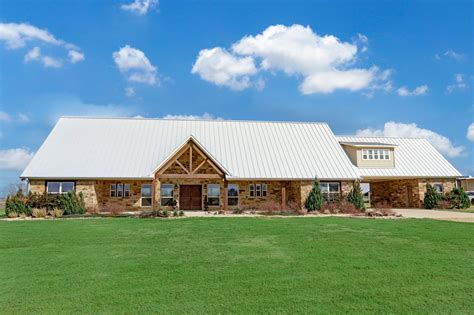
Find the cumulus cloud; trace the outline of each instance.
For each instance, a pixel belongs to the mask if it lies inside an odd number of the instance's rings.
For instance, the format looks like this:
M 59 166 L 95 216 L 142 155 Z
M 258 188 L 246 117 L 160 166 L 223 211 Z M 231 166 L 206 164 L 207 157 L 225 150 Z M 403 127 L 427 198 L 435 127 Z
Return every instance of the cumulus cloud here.
M 126 87 L 125 90 L 125 95 L 129 97 L 131 97 L 135 95 L 136 93 L 135 89 L 132 87 Z
M 386 137 L 400 137 L 423 138 L 427 139 L 436 149 L 450 157 L 456 157 L 461 155 L 464 151 L 464 146 L 455 146 L 450 139 L 431 130 L 418 127 L 415 123 L 408 124 L 391 121 L 385 123 L 383 129 L 378 129 L 370 128 L 358 130 L 356 131 L 356 135 L 361 136 Z
M 358 47 L 356 43 L 344 42 L 332 35 L 318 35 L 308 26 L 306 27 L 296 24 L 291 26 L 279 25 L 270 26 L 260 34 L 246 36 L 233 44 L 230 52 L 223 48 L 202 49 L 193 68 L 193 73 L 197 73 L 205 80 L 220 85 L 224 85 L 236 89 L 243 89 L 251 86 L 250 77 L 258 72 L 263 71 L 274 73 L 281 71 L 287 75 L 304 78 L 299 88 L 303 94 L 324 93 L 330 93 L 338 89 L 354 91 L 371 88 L 382 76 L 378 67 L 362 68 L 353 67 L 357 60 Z M 366 45 L 369 41 L 365 35 L 359 34 L 356 42 Z M 202 61 L 206 60 L 205 67 L 201 66 Z M 259 61 L 258 69 L 254 64 Z
M 122 10 L 129 11 L 139 15 L 145 15 L 147 14 L 149 10 L 156 8 L 158 5 L 158 0 L 135 0 L 131 3 L 127 4 L 122 4 L 121 7 Z
M 464 79 L 464 75 L 460 73 L 458 73 L 454 75 L 454 83 L 446 87 L 447 92 L 450 93 L 454 92 L 456 90 L 466 89 L 467 85 Z
M 56 38 L 55 36 L 48 31 L 26 23 L 0 23 L 0 41 L 4 41 L 8 49 L 17 49 L 25 47 L 29 42 L 39 42 L 46 46 L 50 45 L 62 47 L 68 50 L 75 52 L 75 58 L 70 58 L 70 62 L 75 63 L 84 60 L 84 54 L 79 51 L 80 49 L 75 45 Z M 56 57 L 48 56 L 43 56 L 39 47 L 35 46 L 25 55 L 24 60 L 25 62 L 34 61 L 39 61 L 46 67 L 53 67 L 57 68 L 62 66 L 62 61 Z M 82 59 L 77 57 L 82 56 Z
M 234 90 L 242 90 L 249 87 L 251 84 L 250 75 L 256 74 L 257 70 L 252 57 L 238 57 L 233 55 L 224 49 L 219 47 L 201 50 L 197 59 L 192 69 L 192 73 L 198 74 L 202 79 L 220 86 L 227 86 Z
M 76 63 L 84 60 L 85 58 L 85 54 L 75 50 L 71 50 L 68 52 L 69 60 L 72 63 Z
M 417 96 L 422 95 L 427 93 L 429 89 L 427 85 L 421 85 L 410 91 L 407 87 L 403 86 L 401 87 L 397 90 L 397 94 L 400 96 Z
M 466 138 L 470 141 L 474 141 L 474 123 L 471 123 L 468 127 L 466 135 Z
M 43 56 L 39 47 L 35 46 L 37 47 L 32 48 L 25 56 L 24 58 L 24 62 L 38 61 L 38 62 L 42 63 L 44 67 L 49 67 L 58 68 L 62 67 L 63 64 L 61 60 L 54 58 L 50 56 Z
M 162 119 L 185 120 L 223 120 L 223 118 L 221 117 L 216 117 L 213 115 L 206 112 L 202 114 L 204 115 L 175 115 L 169 114 L 162 117 Z
M 127 80 L 140 83 L 145 83 L 150 85 L 154 85 L 158 83 L 157 74 L 157 68 L 151 64 L 149 60 L 142 51 L 139 50 L 128 45 L 127 45 L 112 54 L 114 61 L 121 72 L 129 76 Z
M 15 148 L 13 149 L 0 150 L 0 170 L 23 170 L 27 165 L 34 155 L 35 154 L 28 149 L 20 148 Z

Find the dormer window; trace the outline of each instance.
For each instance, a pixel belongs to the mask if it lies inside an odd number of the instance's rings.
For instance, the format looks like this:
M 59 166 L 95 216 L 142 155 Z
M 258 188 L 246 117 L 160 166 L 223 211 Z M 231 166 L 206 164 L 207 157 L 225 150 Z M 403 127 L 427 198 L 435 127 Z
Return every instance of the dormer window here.
M 385 149 L 363 149 L 362 152 L 362 159 L 365 160 L 390 160 L 390 154 L 389 150 Z

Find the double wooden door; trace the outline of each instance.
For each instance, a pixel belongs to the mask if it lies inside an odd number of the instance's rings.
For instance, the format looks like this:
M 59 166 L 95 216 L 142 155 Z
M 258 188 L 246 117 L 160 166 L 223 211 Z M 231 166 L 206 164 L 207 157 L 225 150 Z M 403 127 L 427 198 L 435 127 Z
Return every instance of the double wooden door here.
M 180 189 L 179 194 L 180 192 L 179 201 L 180 199 L 179 208 L 182 210 L 202 210 L 202 185 L 180 185 Z

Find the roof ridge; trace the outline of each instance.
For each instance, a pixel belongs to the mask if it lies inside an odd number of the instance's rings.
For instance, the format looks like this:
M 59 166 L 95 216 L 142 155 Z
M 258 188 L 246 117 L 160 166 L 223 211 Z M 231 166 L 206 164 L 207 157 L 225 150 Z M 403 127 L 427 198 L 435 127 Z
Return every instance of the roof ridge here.
M 420 139 L 427 140 L 427 138 L 417 137 L 409 137 L 391 136 L 366 136 L 348 135 L 334 135 L 338 138 L 346 137 L 355 138 L 377 138 L 396 139 Z
M 89 116 L 71 116 L 65 115 L 67 116 L 61 116 L 60 119 L 94 119 L 117 120 L 145 120 L 168 121 L 196 121 L 211 122 L 209 121 L 216 122 L 233 122 L 256 123 L 278 123 L 301 124 L 319 124 L 328 125 L 328 122 L 306 121 L 295 121 L 273 120 L 254 120 L 248 119 L 250 120 L 240 119 L 195 119 L 189 118 L 185 119 L 173 118 L 158 118 L 136 117 L 111 117 Z

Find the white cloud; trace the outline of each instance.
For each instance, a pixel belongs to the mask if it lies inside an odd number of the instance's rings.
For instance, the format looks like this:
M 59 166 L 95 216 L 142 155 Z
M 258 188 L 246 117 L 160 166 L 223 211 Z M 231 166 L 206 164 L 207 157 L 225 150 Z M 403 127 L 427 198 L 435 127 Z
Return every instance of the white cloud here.
M 280 71 L 290 76 L 303 77 L 300 89 L 303 94 L 323 93 L 330 93 L 338 89 L 354 91 L 366 89 L 373 90 L 375 85 L 383 85 L 378 82 L 382 77 L 378 67 L 362 68 L 353 67 L 357 60 L 358 47 L 356 43 L 343 42 L 333 35 L 319 36 L 309 26 L 305 27 L 297 24 L 291 26 L 279 25 L 270 26 L 260 34 L 246 36 L 233 44 L 231 52 L 219 47 L 201 50 L 193 69 L 193 73 L 199 73 L 202 78 L 219 85 L 223 85 L 240 90 L 251 86 L 251 76 L 260 71 L 268 71 L 272 73 Z M 359 33 L 356 42 L 364 45 L 368 44 L 368 37 Z M 259 60 L 259 66 L 256 70 L 254 60 Z
M 175 115 L 169 114 L 162 117 L 162 119 L 166 119 L 183 120 L 223 120 L 223 118 L 221 117 L 216 117 L 213 115 L 206 112 L 202 115 Z
M 36 46 L 37 47 L 32 48 L 26 55 L 25 54 L 24 61 L 27 62 L 34 60 L 38 60 L 40 58 L 41 54 L 40 48 Z
M 407 87 L 404 86 L 399 88 L 397 91 L 398 95 L 401 96 L 417 96 L 422 95 L 427 93 L 429 89 L 427 85 L 421 85 L 410 91 Z
M 72 63 L 76 63 L 84 60 L 85 58 L 85 54 L 75 50 L 71 50 L 68 52 L 69 60 Z
M 151 64 L 149 60 L 142 51 L 138 50 L 127 45 L 112 54 L 114 61 L 121 72 L 128 74 L 128 80 L 141 83 L 145 83 L 150 85 L 154 85 L 158 83 L 157 74 L 157 68 Z
M 44 67 L 49 67 L 58 68 L 62 67 L 63 64 L 61 60 L 54 58 L 50 56 L 42 56 L 41 49 L 37 46 L 33 48 L 26 54 L 24 58 L 24 62 L 38 61 L 42 63 Z
M 12 118 L 8 113 L 1 111 L 0 112 L 0 121 L 7 122 L 8 122 L 12 120 Z
M 24 47 L 28 41 L 36 40 L 55 45 L 63 45 L 66 43 L 64 41 L 56 39 L 53 35 L 46 30 L 40 29 L 36 27 L 29 24 L 23 23 L 18 24 L 16 23 L 0 23 L 0 40 L 5 41 L 8 48 L 13 49 Z
M 2 111 L 0 111 L 0 121 L 5 122 L 29 122 L 29 118 L 26 114 L 20 113 L 19 114 L 14 116 Z
M 76 53 L 76 59 L 70 58 L 71 62 L 74 63 L 78 61 L 77 58 L 80 54 L 84 60 L 84 54 L 80 52 L 78 47 L 73 44 L 68 43 L 62 40 L 58 39 L 48 31 L 44 29 L 41 29 L 26 23 L 0 23 L 0 41 L 4 41 L 8 49 L 18 49 L 26 46 L 30 42 L 42 42 L 45 46 L 50 45 L 63 47 L 67 49 Z M 57 58 L 49 56 L 41 57 L 41 51 L 39 47 L 35 46 L 25 55 L 24 60 L 25 62 L 34 61 L 32 60 L 41 61 L 45 67 L 53 67 L 57 68 L 62 66 L 62 62 Z
M 224 49 L 217 47 L 212 49 L 207 49 L 201 50 L 197 59 L 192 69 L 192 73 L 197 73 L 202 79 L 220 86 L 227 86 L 234 90 L 243 90 L 251 85 L 250 75 L 255 74 L 257 71 L 252 57 L 244 57 L 242 58 L 234 56 Z
M 147 14 L 149 10 L 156 8 L 158 5 L 158 0 L 134 0 L 132 3 L 120 5 L 123 10 L 130 11 L 134 13 L 139 15 L 143 15 Z
M 383 129 L 377 129 L 369 128 L 356 131 L 356 135 L 361 136 L 388 137 L 401 137 L 424 138 L 428 140 L 436 149 L 450 157 L 456 157 L 461 155 L 464 150 L 464 146 L 455 146 L 450 139 L 431 130 L 418 127 L 415 123 L 407 124 L 390 121 L 385 123 Z
M 446 57 L 453 59 L 457 61 L 461 61 L 463 60 L 465 56 L 463 54 L 459 53 L 456 52 L 452 50 L 447 50 L 443 55 Z
M 136 93 L 135 89 L 132 87 L 127 87 L 126 86 L 125 91 L 126 96 L 131 97 L 135 95 Z
M 28 149 L 20 148 L 16 148 L 14 149 L 0 150 L 0 170 L 23 170 L 27 165 L 34 155 L 35 154 Z
M 474 141 L 474 122 L 469 125 L 467 130 L 466 137 L 469 141 Z
M 454 75 L 454 83 L 450 85 L 448 85 L 446 89 L 448 93 L 452 93 L 453 91 L 461 89 L 465 89 L 467 86 L 467 85 L 464 79 L 464 75 L 460 73 L 458 73 Z

